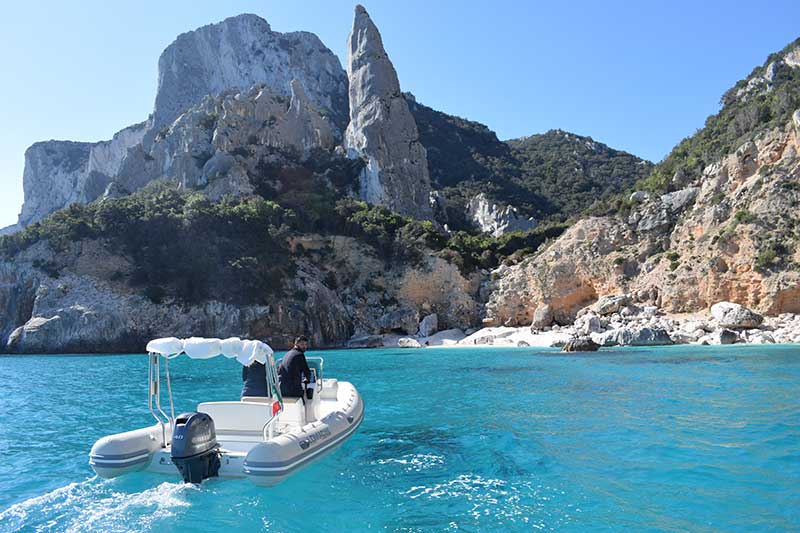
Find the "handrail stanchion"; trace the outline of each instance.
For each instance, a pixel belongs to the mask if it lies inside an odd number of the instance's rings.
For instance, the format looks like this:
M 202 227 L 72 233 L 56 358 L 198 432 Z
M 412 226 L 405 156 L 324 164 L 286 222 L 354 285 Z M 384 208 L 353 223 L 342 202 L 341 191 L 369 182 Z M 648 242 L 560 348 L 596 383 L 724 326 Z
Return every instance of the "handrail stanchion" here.
M 170 427 L 172 427 L 172 423 L 170 418 L 163 410 L 160 405 L 160 356 L 155 353 L 150 353 L 148 359 L 148 386 L 149 390 L 148 401 L 148 409 L 161 427 L 162 433 L 162 448 L 165 448 L 167 444 L 166 433 L 166 423 L 170 423 Z M 163 419 L 159 417 L 159 412 L 163 417 Z M 171 390 L 170 392 L 170 402 L 171 400 Z
M 172 431 L 174 431 L 174 419 L 175 421 L 173 398 L 171 388 L 171 382 L 168 365 L 169 358 L 165 356 L 165 370 L 167 383 L 169 404 L 170 410 L 170 426 Z

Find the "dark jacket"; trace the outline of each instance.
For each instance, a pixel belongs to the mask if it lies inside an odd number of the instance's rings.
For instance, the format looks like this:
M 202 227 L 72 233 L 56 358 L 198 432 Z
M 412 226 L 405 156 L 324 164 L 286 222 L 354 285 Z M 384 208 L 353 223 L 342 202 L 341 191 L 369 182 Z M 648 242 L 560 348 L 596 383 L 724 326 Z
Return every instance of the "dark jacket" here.
M 281 363 L 278 367 L 278 374 L 282 396 L 289 397 L 303 397 L 304 391 L 303 380 L 310 380 L 311 376 L 311 372 L 306 360 L 304 353 L 296 348 L 292 348 L 283 358 Z
M 243 367 L 242 372 L 243 387 L 241 395 L 243 397 L 247 396 L 254 397 L 268 397 L 267 389 L 266 366 L 256 361 L 247 367 Z

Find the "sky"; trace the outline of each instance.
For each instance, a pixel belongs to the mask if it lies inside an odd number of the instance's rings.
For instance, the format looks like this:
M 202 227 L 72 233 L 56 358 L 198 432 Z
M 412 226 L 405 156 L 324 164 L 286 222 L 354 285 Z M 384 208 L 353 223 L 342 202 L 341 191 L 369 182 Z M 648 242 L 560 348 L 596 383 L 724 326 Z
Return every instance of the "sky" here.
M 704 1 L 573 1 L 362 0 L 382 35 L 404 91 L 413 91 L 418 101 L 438 110 L 483 122 L 503 140 L 558 128 L 580 134 L 654 161 L 662 159 L 676 143 L 702 126 L 707 116 L 718 111 L 720 95 L 773 53 L 800 35 L 800 1 L 779 0 L 759 2 Z M 345 65 L 347 37 L 351 27 L 354 3 L 336 0 L 220 0 L 110 2 L 106 0 L 58 1 L 3 2 L 0 36 L 0 227 L 15 223 L 23 198 L 24 149 L 36 141 L 51 139 L 90 141 L 106 140 L 123 127 L 144 120 L 152 110 L 155 95 L 158 57 L 178 34 L 246 11 L 264 17 L 277 32 L 302 30 L 315 32 Z

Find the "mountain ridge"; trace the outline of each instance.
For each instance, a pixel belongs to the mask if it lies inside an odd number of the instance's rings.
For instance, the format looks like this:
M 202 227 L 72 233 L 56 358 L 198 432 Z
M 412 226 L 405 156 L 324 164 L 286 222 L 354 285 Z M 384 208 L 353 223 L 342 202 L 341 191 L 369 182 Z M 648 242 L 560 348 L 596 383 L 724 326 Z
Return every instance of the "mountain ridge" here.
M 485 125 L 436 111 L 404 93 L 375 25 L 361 6 L 356 8 L 348 61 L 347 106 L 350 121 L 345 129 L 332 112 L 311 97 L 304 81 L 285 72 L 279 90 L 269 81 L 202 96 L 167 125 L 155 128 L 147 121 L 113 141 L 78 146 L 79 158 L 64 157 L 71 145 L 37 144 L 30 162 L 61 170 L 60 178 L 37 181 L 43 199 L 55 194 L 68 205 L 0 240 L 0 328 L 9 351 L 103 351 L 103 334 L 114 350 L 133 349 L 149 336 L 190 334 L 259 336 L 281 347 L 298 331 L 312 331 L 316 345 L 344 345 L 350 338 L 381 342 L 375 335 L 416 335 L 421 320 L 436 313 L 441 328 L 465 329 L 482 324 L 529 324 L 543 305 L 562 323 L 602 296 L 624 291 L 633 301 L 671 311 L 694 310 L 726 298 L 768 312 L 794 312 L 799 297 L 796 221 L 789 215 L 798 201 L 797 139 L 800 111 L 782 128 L 753 123 L 748 135 L 761 128 L 759 135 L 696 172 L 697 162 L 672 157 L 684 171 L 659 185 L 666 169 L 583 136 L 556 130 L 504 142 Z M 757 107 L 785 88 L 795 98 L 793 55 L 784 54 L 770 83 L 755 82 L 736 111 Z M 592 210 L 606 210 L 604 217 L 580 217 Z M 768 64 L 756 73 L 766 81 Z M 788 103 L 778 100 L 779 117 Z

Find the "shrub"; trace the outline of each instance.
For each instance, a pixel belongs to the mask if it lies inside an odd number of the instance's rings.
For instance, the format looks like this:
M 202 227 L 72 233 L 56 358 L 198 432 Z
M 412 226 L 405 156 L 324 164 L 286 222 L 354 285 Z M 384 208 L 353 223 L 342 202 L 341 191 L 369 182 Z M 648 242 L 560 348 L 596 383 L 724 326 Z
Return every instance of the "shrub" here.
M 749 224 L 754 223 L 758 218 L 747 210 L 742 209 L 737 211 L 734 216 L 735 222 L 743 224 Z
M 761 271 L 767 271 L 779 264 L 789 252 L 788 248 L 782 244 L 774 243 L 769 243 L 762 249 L 760 251 L 755 260 L 755 268 Z

